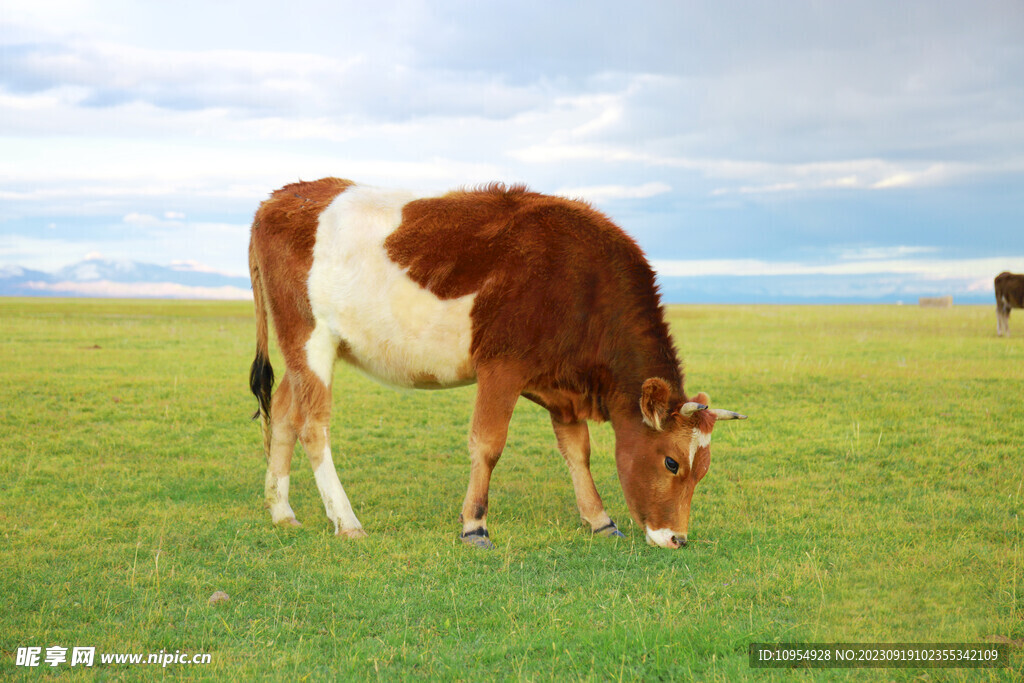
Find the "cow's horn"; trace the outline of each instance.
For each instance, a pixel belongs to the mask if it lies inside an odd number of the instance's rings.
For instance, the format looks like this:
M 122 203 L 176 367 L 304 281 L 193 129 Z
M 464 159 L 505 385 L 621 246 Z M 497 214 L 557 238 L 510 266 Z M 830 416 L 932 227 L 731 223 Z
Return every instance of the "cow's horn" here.
M 687 417 L 699 411 L 706 410 L 709 406 L 696 402 L 685 402 L 680 409 L 680 414 Z
M 747 419 L 747 416 L 732 411 L 721 409 L 710 409 L 709 412 L 714 415 L 720 420 L 724 420 Z

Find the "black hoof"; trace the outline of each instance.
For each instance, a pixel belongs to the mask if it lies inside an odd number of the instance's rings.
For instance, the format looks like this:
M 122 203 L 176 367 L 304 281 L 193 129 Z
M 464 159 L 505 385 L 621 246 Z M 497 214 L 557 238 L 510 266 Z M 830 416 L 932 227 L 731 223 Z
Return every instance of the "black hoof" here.
M 624 538 L 624 534 L 619 530 L 613 521 L 610 521 L 608 525 L 592 531 L 596 536 L 609 537 Z
M 483 549 L 495 549 L 494 545 L 489 539 L 487 530 L 483 528 L 478 529 L 460 534 L 460 539 L 464 543 L 471 546 Z

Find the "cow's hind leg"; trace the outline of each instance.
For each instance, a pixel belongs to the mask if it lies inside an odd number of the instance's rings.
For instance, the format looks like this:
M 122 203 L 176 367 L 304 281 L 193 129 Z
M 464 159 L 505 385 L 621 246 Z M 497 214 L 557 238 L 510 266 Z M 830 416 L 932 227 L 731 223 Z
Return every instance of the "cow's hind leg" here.
M 590 443 L 588 426 L 585 421 L 565 423 L 552 414 L 552 422 L 559 450 L 567 463 L 574 488 L 578 507 L 582 518 L 589 524 L 593 533 L 603 536 L 623 536 L 605 510 L 603 503 L 597 491 L 590 469 Z
M 295 420 L 292 383 L 287 372 L 273 396 L 271 414 L 271 435 L 265 484 L 265 502 L 270 511 L 273 523 L 299 526 L 289 502 L 289 487 L 291 463 L 295 445 L 298 437 L 294 424 Z
M 329 440 L 329 423 L 331 411 L 331 380 L 338 344 L 323 328 L 317 326 L 305 348 L 309 366 L 294 374 L 299 380 L 292 383 L 301 416 L 297 429 L 298 438 L 307 454 L 328 518 L 333 522 L 336 535 L 351 538 L 361 538 L 367 535 L 354 513 L 350 502 L 340 481 L 333 461 Z
M 478 369 L 478 387 L 469 440 L 470 462 L 470 479 L 460 518 L 462 525 L 461 539 L 468 544 L 483 548 L 493 548 L 486 525 L 489 484 L 493 469 L 500 457 L 506 441 L 509 423 L 518 397 L 523 385 L 518 375 L 503 367 L 489 366 Z

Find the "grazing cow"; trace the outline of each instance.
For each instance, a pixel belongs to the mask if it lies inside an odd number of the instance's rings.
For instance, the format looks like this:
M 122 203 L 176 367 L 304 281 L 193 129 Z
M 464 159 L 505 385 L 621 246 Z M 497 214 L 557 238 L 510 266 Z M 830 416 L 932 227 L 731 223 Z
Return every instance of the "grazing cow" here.
M 605 216 L 584 203 L 498 184 L 431 197 L 358 185 L 346 180 L 329 178 L 289 185 L 273 193 L 257 210 L 252 228 L 250 262 L 257 323 L 257 348 L 250 379 L 263 421 L 268 467 L 265 482 L 266 501 L 274 523 L 298 524 L 288 500 L 290 463 L 296 440 L 302 442 L 335 534 L 354 538 L 366 536 L 337 476 L 328 440 L 333 365 L 338 357 L 384 382 L 403 387 L 439 388 L 478 383 L 469 439 L 470 477 L 460 517 L 462 540 L 472 545 L 491 548 L 486 522 L 490 476 L 503 450 L 514 405 L 521 395 L 549 410 L 558 447 L 568 466 L 581 515 L 596 535 L 621 536 L 598 495 L 589 467 L 590 447 L 587 420 L 611 421 L 616 437 L 615 460 L 629 511 L 651 544 L 672 548 L 686 546 L 692 493 L 709 468 L 711 432 L 717 421 L 746 417 L 733 412 L 709 408 L 706 394 L 686 395 L 684 380 L 650 268 L 637 244 Z M 286 369 L 272 398 L 273 372 L 268 359 L 268 312 L 272 317 Z
M 994 283 L 997 313 L 997 336 L 1002 336 L 1004 332 L 1009 337 L 1008 319 L 1012 308 L 1024 308 L 1024 274 L 1015 274 L 1008 272 L 1003 272 L 995 278 Z

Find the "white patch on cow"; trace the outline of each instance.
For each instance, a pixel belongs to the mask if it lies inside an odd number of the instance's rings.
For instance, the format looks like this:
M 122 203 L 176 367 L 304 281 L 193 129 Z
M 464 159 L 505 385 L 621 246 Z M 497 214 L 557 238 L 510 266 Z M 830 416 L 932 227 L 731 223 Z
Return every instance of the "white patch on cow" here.
M 471 311 L 475 294 L 444 301 L 409 278 L 402 268 L 388 258 L 384 245 L 386 238 L 400 225 L 403 206 L 417 197 L 412 193 L 353 186 L 340 194 L 320 216 L 308 286 L 309 296 L 317 330 L 323 328 L 324 344 L 330 339 L 344 343 L 352 360 L 362 369 L 377 378 L 399 386 L 413 387 L 425 383 L 441 386 L 464 384 L 474 380 L 469 350 L 472 339 Z
M 710 445 L 711 437 L 711 433 L 705 433 L 697 428 L 693 428 L 689 446 L 689 460 L 690 468 L 692 468 L 696 454 L 700 448 L 707 447 Z
M 670 529 L 664 528 L 653 530 L 645 525 L 646 536 L 646 540 L 648 544 L 666 548 L 677 548 L 681 546 L 672 538 L 675 536 L 686 536 L 678 534 Z
M 339 340 L 331 332 L 327 326 L 318 321 L 305 346 L 308 366 L 327 387 L 331 386 L 334 363 L 336 359 Z
M 325 446 L 323 451 L 322 460 L 314 472 L 315 480 L 323 501 L 328 518 L 334 522 L 336 535 L 340 529 L 350 530 L 363 528 L 361 524 L 356 517 L 336 471 L 329 446 Z
M 289 491 L 290 479 L 288 475 L 278 477 L 268 470 L 265 483 L 265 498 L 271 514 L 273 523 L 277 524 L 289 519 L 294 519 L 295 515 L 289 503 Z

